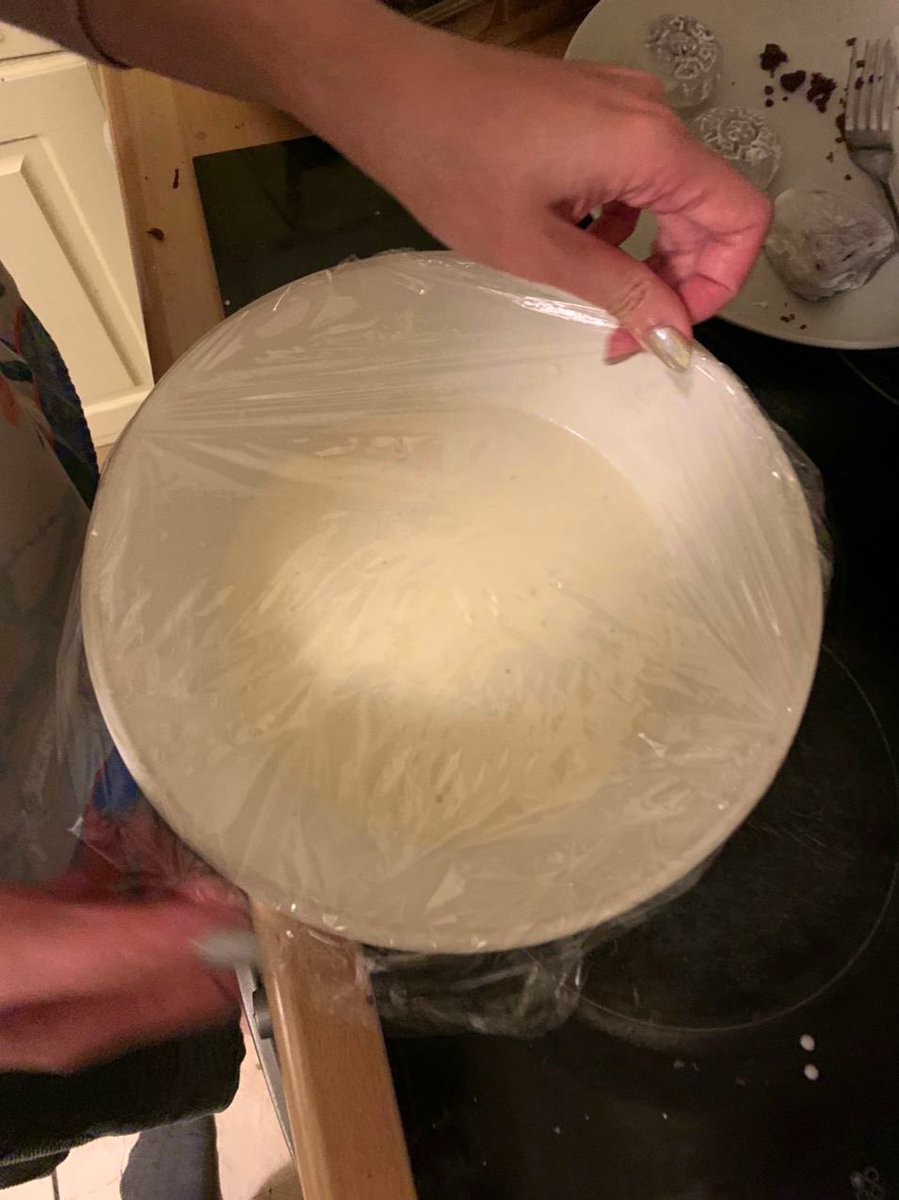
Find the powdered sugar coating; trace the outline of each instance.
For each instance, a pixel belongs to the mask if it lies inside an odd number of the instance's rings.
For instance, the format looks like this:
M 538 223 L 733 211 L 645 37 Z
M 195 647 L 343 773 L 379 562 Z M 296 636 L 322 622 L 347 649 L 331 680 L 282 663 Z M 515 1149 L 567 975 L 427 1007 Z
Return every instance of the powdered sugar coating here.
M 721 74 L 723 56 L 720 44 L 707 26 L 692 16 L 668 14 L 657 18 L 650 27 L 646 43 L 651 68 L 665 84 L 667 101 L 674 108 L 691 108 L 705 102 L 710 96 Z
M 782 154 L 781 142 L 762 114 L 748 108 L 716 106 L 707 110 L 694 120 L 692 127 L 695 134 L 708 148 L 728 161 L 759 189 L 764 190 L 770 185 L 780 165 Z
M 872 206 L 845 193 L 811 189 L 789 189 L 776 197 L 774 222 L 765 246 L 766 255 L 774 268 L 791 290 L 808 300 L 820 300 L 864 285 L 897 250 L 896 235 L 889 220 Z

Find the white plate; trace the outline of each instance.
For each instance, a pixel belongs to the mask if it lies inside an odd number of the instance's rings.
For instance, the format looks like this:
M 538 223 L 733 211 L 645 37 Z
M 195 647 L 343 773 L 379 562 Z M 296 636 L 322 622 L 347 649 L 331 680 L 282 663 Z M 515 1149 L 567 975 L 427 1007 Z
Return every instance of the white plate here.
M 589 13 L 572 40 L 566 57 L 644 68 L 643 43 L 648 26 L 656 17 L 674 11 L 692 14 L 711 27 L 724 48 L 724 73 L 710 104 L 740 105 L 762 110 L 784 143 L 783 165 L 769 190 L 772 196 L 793 186 L 826 188 L 848 192 L 887 212 L 886 203 L 878 186 L 852 164 L 835 126 L 850 62 L 849 38 L 865 39 L 891 36 L 899 13 L 895 0 L 754 0 L 750 5 L 733 0 L 693 0 L 679 8 L 668 0 L 604 0 Z M 877 349 L 899 345 L 899 259 L 897 255 L 863 288 L 814 304 L 792 294 L 762 257 L 740 295 L 721 314 L 739 326 L 795 342 L 846 349 Z M 778 82 L 760 69 L 759 56 L 768 42 L 778 43 L 791 59 L 780 71 L 802 69 L 834 78 L 838 84 L 824 115 L 805 99 L 804 88 L 785 101 Z M 646 256 L 653 234 L 653 221 L 644 218 L 627 247 L 639 259 Z M 774 106 L 766 109 L 764 87 L 774 84 Z

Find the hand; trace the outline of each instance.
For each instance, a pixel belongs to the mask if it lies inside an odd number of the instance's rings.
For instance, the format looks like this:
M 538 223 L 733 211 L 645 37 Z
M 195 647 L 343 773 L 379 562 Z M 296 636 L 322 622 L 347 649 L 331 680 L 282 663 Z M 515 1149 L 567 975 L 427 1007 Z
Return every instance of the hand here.
M 71 1072 L 97 1059 L 109 1058 L 135 1045 L 153 1043 L 178 1034 L 224 1022 L 237 1011 L 238 1000 L 234 973 L 209 970 L 199 959 L 194 943 L 214 931 L 246 925 L 246 914 L 223 885 L 211 878 L 198 880 L 170 894 L 127 901 L 98 890 L 94 878 L 78 870 L 49 885 L 6 885 L 0 889 L 0 1071 Z
M 334 69 L 317 82 L 306 80 L 297 111 L 401 200 L 434 235 L 464 255 L 517 275 L 561 288 L 609 310 L 624 328 L 609 341 L 609 357 L 620 357 L 646 344 L 653 328 L 670 326 L 689 339 L 693 323 L 711 316 L 736 294 L 757 256 L 769 224 L 769 202 L 737 173 L 695 141 L 663 102 L 661 85 L 650 75 L 608 66 L 561 62 L 462 41 L 384 13 L 372 26 L 353 79 Z M 649 264 L 639 264 L 616 247 L 630 234 L 641 209 L 652 209 L 658 220 L 658 238 Z M 605 213 L 588 233 L 576 224 L 601 205 Z
M 240 894 L 212 875 L 197 875 L 186 847 L 142 803 L 126 822 L 102 822 L 89 809 L 91 847 L 83 848 L 77 867 L 52 884 L 0 887 L 0 1070 L 39 1070 L 65 1073 L 139 1044 L 147 1044 L 226 1020 L 239 1008 L 234 972 L 209 970 L 198 957 L 196 942 L 212 932 L 244 928 L 248 919 Z M 109 861 L 110 856 L 145 864 L 135 875 Z M 121 900 L 121 887 L 144 887 L 139 899 Z

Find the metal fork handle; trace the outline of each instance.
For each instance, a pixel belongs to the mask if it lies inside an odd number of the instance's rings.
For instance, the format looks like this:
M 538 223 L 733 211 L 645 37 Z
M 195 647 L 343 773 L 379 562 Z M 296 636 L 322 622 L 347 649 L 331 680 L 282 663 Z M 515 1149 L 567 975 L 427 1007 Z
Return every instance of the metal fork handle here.
M 882 181 L 882 186 L 890 208 L 898 236 L 899 234 L 899 203 L 898 203 L 889 179 Z

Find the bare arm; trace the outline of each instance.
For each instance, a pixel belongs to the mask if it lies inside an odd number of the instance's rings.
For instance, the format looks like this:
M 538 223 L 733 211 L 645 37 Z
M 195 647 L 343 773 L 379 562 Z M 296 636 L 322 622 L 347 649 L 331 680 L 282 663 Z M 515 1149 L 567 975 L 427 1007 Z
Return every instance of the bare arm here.
M 543 60 L 529 54 L 469 43 L 405 19 L 373 0 L 17 0 L 0 0 L 2 16 L 85 49 L 85 30 L 104 55 L 209 88 L 265 100 L 286 110 L 327 139 L 394 194 L 442 241 L 472 258 L 531 279 L 560 287 L 608 309 L 623 325 L 609 346 L 614 358 L 647 347 L 674 365 L 685 359 L 693 322 L 710 316 L 732 297 L 749 271 L 765 234 L 770 209 L 765 198 L 691 138 L 662 102 L 661 89 L 651 77 L 614 67 Z M 656 213 L 660 232 L 650 265 L 638 264 L 618 249 L 644 207 Z M 577 228 L 577 223 L 598 206 L 606 212 L 590 233 Z

